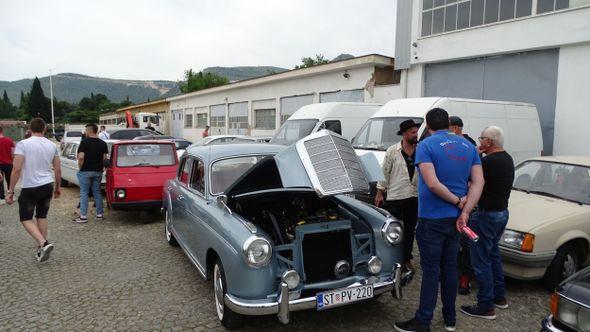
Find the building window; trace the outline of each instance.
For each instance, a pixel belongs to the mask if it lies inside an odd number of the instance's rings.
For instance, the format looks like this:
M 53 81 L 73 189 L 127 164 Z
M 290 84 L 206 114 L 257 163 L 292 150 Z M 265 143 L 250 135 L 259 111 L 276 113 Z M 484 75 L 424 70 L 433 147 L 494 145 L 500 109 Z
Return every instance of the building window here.
M 217 127 L 221 128 L 225 127 L 225 116 L 211 116 L 211 127 Z
M 205 128 L 206 124 L 207 126 L 208 115 L 205 113 L 200 113 L 196 114 L 196 128 Z
M 532 15 L 532 0 L 423 0 L 422 9 L 421 36 L 427 36 L 479 26 L 485 24 L 490 24 L 501 21 L 505 21 Z M 570 7 L 569 0 L 537 0 L 537 13 L 554 10 L 564 9 Z
M 537 7 L 537 14 L 564 9 L 566 9 L 570 7 L 570 1 L 568 0 L 538 0 Z
M 259 109 L 254 111 L 255 115 L 255 128 L 260 129 L 269 129 L 274 130 L 276 122 L 276 109 Z
M 184 127 L 187 128 L 192 128 L 193 124 L 193 114 L 186 114 L 184 120 Z
M 248 111 L 248 102 L 240 102 L 238 103 L 232 103 L 228 105 L 229 129 L 229 134 L 235 134 L 242 135 L 246 134 L 249 126 Z
M 225 123 L 226 105 L 224 104 L 220 104 L 218 105 L 212 105 L 210 108 L 211 117 L 210 120 L 210 126 L 214 128 L 225 128 Z

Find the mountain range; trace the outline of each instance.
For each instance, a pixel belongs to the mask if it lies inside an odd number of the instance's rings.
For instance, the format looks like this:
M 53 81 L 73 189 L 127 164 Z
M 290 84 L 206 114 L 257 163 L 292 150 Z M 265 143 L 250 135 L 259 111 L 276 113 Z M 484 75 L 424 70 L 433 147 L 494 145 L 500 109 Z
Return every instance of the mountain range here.
M 107 96 L 112 102 L 120 102 L 128 99 L 134 103 L 141 103 L 150 100 L 155 100 L 180 94 L 178 82 L 162 80 L 131 80 L 96 77 L 73 73 L 61 73 L 52 76 L 53 94 L 59 100 L 64 100 L 70 103 L 77 103 L 84 97 L 90 96 L 91 93 L 96 94 L 101 93 Z M 209 72 L 226 77 L 232 82 L 283 72 L 290 69 L 270 66 L 240 66 L 238 67 L 210 67 L 203 69 L 203 72 Z M 20 102 L 20 92 L 26 93 L 30 91 L 33 79 L 28 78 L 15 81 L 0 81 L 0 94 L 5 89 L 11 102 L 17 106 Z M 49 82 L 49 76 L 39 77 L 45 96 L 50 97 Z M 342 54 L 331 61 L 336 61 L 354 57 L 348 54 Z

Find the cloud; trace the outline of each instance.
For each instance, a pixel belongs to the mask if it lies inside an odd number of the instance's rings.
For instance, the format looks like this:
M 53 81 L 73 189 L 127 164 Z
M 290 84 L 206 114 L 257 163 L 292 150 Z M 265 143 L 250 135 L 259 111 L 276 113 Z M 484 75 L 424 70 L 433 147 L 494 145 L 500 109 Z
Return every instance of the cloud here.
M 375 53 L 393 56 L 395 20 L 394 0 L 367 0 L 363 1 L 343 0 L 297 0 L 219 0 L 215 1 L 181 0 L 125 0 L 77 1 L 73 0 L 31 1 L 8 0 L 4 2 L 0 18 L 0 80 L 14 80 L 27 77 L 47 75 L 50 68 L 54 73 L 73 72 L 104 77 L 138 79 L 181 79 L 184 69 L 193 68 L 198 70 L 210 66 L 267 65 L 291 68 L 300 62 L 301 57 L 320 53 L 331 59 L 341 53 L 360 55 Z

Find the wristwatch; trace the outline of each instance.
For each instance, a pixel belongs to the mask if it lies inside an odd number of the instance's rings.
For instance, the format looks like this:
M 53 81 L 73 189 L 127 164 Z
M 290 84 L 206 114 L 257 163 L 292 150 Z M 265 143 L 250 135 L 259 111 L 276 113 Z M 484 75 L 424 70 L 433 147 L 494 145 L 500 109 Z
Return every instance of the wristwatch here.
M 457 203 L 455 205 L 458 207 L 461 203 L 461 199 L 457 197 L 458 199 Z

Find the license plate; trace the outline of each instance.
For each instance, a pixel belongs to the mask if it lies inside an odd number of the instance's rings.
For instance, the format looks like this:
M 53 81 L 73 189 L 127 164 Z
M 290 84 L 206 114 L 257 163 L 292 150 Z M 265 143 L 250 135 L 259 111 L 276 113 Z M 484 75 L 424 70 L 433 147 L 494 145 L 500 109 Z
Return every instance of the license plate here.
M 373 298 L 373 285 L 364 285 L 355 287 L 324 292 L 316 294 L 317 306 L 317 310 L 322 310 L 355 302 L 367 299 Z

